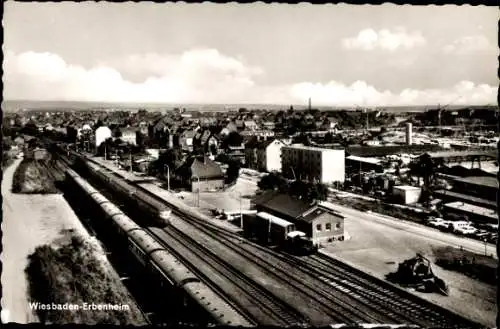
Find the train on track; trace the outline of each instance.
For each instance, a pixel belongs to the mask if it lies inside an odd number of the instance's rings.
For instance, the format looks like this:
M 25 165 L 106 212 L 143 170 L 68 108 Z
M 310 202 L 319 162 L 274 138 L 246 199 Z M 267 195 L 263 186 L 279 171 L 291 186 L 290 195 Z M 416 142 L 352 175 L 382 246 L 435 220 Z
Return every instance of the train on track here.
M 296 230 L 295 224 L 264 212 L 260 212 L 256 214 L 245 214 L 243 217 L 244 236 L 249 239 L 265 245 L 272 245 L 277 246 L 281 249 L 290 253 L 298 255 L 309 255 L 316 252 L 317 248 L 311 240 L 307 238 L 305 233 L 300 231 Z
M 233 325 L 250 326 L 254 325 L 251 321 L 234 308 L 222 297 L 210 287 L 203 282 L 158 242 L 152 236 L 147 230 L 139 226 L 97 190 L 71 169 L 66 169 L 66 178 L 94 200 L 93 201 L 102 209 L 118 237 L 118 243 L 126 244 L 128 249 L 142 265 L 162 286 L 175 287 L 184 291 L 188 299 L 203 310 L 220 325 Z

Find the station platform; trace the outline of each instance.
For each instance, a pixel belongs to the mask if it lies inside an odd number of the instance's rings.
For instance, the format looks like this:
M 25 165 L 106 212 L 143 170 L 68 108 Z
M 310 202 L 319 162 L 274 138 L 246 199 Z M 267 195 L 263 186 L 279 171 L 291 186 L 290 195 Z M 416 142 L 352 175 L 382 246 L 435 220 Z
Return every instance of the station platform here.
M 131 182 L 137 183 L 142 182 L 151 182 L 158 181 L 157 178 L 132 172 L 122 169 L 115 165 L 115 163 L 111 160 L 105 160 L 101 157 L 89 157 L 94 161 L 98 163 L 107 169 L 119 175 L 125 179 Z

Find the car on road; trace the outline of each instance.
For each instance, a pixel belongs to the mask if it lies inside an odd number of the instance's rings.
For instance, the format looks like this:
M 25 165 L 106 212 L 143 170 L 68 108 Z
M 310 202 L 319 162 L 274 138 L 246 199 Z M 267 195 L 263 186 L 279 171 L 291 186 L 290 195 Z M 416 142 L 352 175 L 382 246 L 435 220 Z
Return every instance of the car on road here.
M 454 229 L 454 232 L 462 235 L 469 236 L 473 236 L 478 230 L 475 228 L 471 226 L 462 226 Z

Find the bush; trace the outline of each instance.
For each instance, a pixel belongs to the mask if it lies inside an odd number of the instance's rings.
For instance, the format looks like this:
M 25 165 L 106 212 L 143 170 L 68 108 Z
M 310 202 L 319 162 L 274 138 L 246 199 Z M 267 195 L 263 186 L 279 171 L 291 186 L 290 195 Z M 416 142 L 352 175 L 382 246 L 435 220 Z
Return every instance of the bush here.
M 48 194 L 57 193 L 58 191 L 52 178 L 49 172 L 49 167 L 44 161 L 37 161 L 33 159 L 25 158 L 19 165 L 14 173 L 12 191 L 13 193 L 34 194 Z
M 25 271 L 28 277 L 31 300 L 43 304 L 62 304 L 66 303 L 83 305 L 84 302 L 92 303 L 120 305 L 129 305 L 130 311 L 98 310 L 90 312 L 85 310 L 37 310 L 37 315 L 42 323 L 62 324 L 73 323 L 79 323 L 91 325 L 96 324 L 117 324 L 124 325 L 131 324 L 136 325 L 145 323 L 144 318 L 118 280 L 110 275 L 103 262 L 96 258 L 98 251 L 95 243 L 83 240 L 80 236 L 72 235 L 69 243 L 61 246 L 44 245 L 36 248 L 33 254 L 29 256 L 28 265 Z

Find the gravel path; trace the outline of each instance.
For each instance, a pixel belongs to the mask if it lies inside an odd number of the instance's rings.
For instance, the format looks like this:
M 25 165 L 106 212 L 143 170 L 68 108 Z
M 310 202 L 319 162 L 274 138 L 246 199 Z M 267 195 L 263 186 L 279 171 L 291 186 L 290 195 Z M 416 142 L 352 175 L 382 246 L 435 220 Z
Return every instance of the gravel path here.
M 13 175 L 21 160 L 19 159 L 5 170 L 2 182 L 3 210 L 2 233 L 2 253 L 0 257 L 3 266 L 1 280 L 3 292 L 1 301 L 2 311 L 2 322 L 14 322 L 22 324 L 39 321 L 30 309 L 29 304 L 28 283 L 24 271 L 28 263 L 26 258 L 34 251 L 36 247 L 54 242 L 60 235 L 61 229 L 72 229 L 85 236 L 89 235 L 61 194 L 42 195 L 27 195 L 11 193 Z

